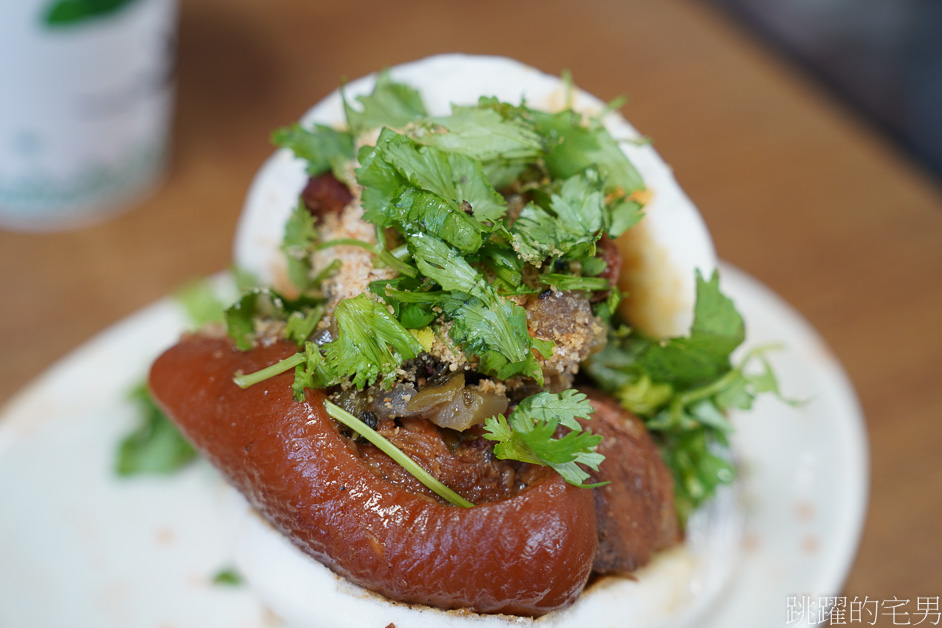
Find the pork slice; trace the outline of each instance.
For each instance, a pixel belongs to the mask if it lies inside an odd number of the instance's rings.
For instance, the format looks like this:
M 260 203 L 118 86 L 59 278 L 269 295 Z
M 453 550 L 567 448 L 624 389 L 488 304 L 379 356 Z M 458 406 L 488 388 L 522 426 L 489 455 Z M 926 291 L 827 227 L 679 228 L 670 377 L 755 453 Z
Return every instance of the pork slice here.
M 584 389 L 595 411 L 590 420 L 581 420 L 583 426 L 604 437 L 598 451 L 606 456 L 598 471 L 591 474 L 591 482 L 608 481 L 608 485 L 594 489 L 599 543 L 592 570 L 600 574 L 627 574 L 648 563 L 654 553 L 678 543 L 681 537 L 674 505 L 673 480 L 651 436 L 638 418 L 621 408 L 615 400 L 592 389 Z

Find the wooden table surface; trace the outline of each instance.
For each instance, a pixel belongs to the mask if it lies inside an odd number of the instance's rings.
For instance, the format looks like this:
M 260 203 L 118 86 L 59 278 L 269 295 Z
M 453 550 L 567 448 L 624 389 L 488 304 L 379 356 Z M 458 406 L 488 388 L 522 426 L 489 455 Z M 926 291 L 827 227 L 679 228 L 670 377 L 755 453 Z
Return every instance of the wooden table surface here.
M 942 195 L 938 186 L 870 128 L 720 15 L 696 2 L 682 0 L 566 2 L 561 1 L 448 3 L 437 0 L 403 3 L 363 0 L 330 3 L 305 1 L 182 0 L 180 23 L 178 98 L 172 164 L 163 187 L 133 210 L 97 226 L 55 234 L 0 233 L 0 293 L 6 295 L 0 316 L 0 403 L 88 337 L 180 286 L 187 279 L 225 269 L 242 199 L 253 173 L 271 150 L 267 137 L 274 127 L 293 120 L 345 78 L 435 53 L 454 51 L 508 55 L 555 74 L 568 67 L 580 86 L 606 100 L 626 93 L 625 115 L 654 142 L 705 217 L 721 257 L 753 275 L 794 305 L 821 333 L 848 370 L 863 404 L 871 446 L 871 500 L 864 537 L 844 593 L 881 599 L 942 595 L 942 538 L 937 531 L 942 515 L 942 384 Z

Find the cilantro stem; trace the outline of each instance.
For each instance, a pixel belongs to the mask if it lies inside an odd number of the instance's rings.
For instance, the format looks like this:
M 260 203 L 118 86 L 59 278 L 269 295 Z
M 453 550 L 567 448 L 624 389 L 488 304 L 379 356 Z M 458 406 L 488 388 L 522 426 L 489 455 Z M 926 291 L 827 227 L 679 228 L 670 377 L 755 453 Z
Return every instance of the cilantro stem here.
M 702 387 L 677 395 L 671 403 L 671 412 L 674 416 L 678 416 L 683 408 L 696 402 L 713 397 L 724 389 L 734 380 L 741 377 L 748 363 L 757 356 L 767 351 L 781 348 L 780 344 L 771 344 L 757 347 L 749 351 L 743 358 L 739 366 L 731 369 L 722 376 Z
M 607 103 L 597 117 L 600 119 L 610 113 L 618 110 L 627 103 L 627 97 L 623 94 L 616 97 Z
M 351 414 L 329 401 L 325 401 L 325 408 L 330 416 L 352 429 L 383 451 L 431 490 L 453 505 L 468 508 L 474 507 L 474 504 L 460 496 L 438 480 L 381 435 Z
M 386 241 L 385 228 L 379 225 L 380 224 L 375 224 L 374 227 L 375 237 L 377 241 L 377 250 L 381 251 L 386 249 Z
M 404 260 L 409 254 L 408 245 L 402 245 L 398 247 L 389 252 L 397 259 Z
M 570 110 L 572 109 L 573 101 L 574 83 L 571 71 L 567 68 L 563 68 L 561 72 L 561 79 L 563 83 L 565 98 L 564 96 L 565 109 Z
M 357 246 L 375 254 L 377 252 L 375 246 L 369 243 L 352 238 L 340 238 L 321 242 L 315 245 L 315 250 L 321 250 L 336 246 Z
M 417 273 L 416 269 L 407 263 L 399 259 L 392 253 L 379 246 L 375 246 L 367 242 L 351 238 L 339 238 L 318 243 L 315 247 L 317 251 L 336 246 L 357 246 L 377 256 L 378 260 L 401 273 L 410 277 L 415 277 Z
M 303 353 L 297 353 L 274 364 L 253 373 L 234 376 L 233 380 L 239 387 L 244 389 L 255 384 L 280 374 L 293 368 L 305 361 L 305 357 Z
M 413 267 L 405 262 L 397 258 L 387 250 L 384 250 L 378 253 L 378 259 L 385 264 L 403 274 L 413 278 L 417 276 L 417 270 Z
M 385 291 L 386 295 L 398 301 L 405 303 L 436 303 L 440 298 L 450 294 L 442 290 L 421 292 L 413 292 L 397 290 L 387 287 Z
M 387 248 L 385 229 L 379 225 L 375 225 L 375 231 L 377 242 L 374 252 L 381 262 L 403 274 L 413 278 L 417 276 L 417 272 L 415 268 L 403 260 L 408 254 L 408 248 L 404 245 L 397 247 L 394 251 L 390 252 Z
M 567 275 L 547 273 L 539 277 L 540 284 L 555 287 L 560 290 L 579 290 L 594 291 L 607 290 L 612 288 L 612 284 L 608 279 L 597 277 L 579 277 Z
M 681 394 L 676 396 L 671 405 L 679 409 L 698 401 L 709 398 L 718 393 L 728 386 L 733 380 L 741 376 L 741 368 L 734 368 L 729 371 L 719 378 L 704 386 Z

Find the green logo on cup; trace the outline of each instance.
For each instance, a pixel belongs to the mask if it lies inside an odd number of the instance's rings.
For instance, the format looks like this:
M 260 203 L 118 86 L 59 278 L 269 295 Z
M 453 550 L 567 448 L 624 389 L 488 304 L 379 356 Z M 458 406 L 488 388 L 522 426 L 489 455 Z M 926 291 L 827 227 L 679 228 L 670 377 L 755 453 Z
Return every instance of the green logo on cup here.
M 57 0 L 50 4 L 43 17 L 44 24 L 54 27 L 70 26 L 110 15 L 135 2 L 137 0 Z

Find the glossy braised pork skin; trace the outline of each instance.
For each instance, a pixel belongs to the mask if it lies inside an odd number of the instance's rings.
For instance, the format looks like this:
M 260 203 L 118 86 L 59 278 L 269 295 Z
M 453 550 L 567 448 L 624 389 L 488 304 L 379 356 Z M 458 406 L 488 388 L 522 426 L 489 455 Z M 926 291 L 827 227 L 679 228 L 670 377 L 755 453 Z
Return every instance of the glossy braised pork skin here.
M 293 401 L 290 372 L 241 391 L 231 380 L 234 372 L 252 372 L 294 353 L 294 346 L 282 342 L 240 353 L 227 338 L 189 336 L 158 358 L 151 371 L 150 385 L 156 400 L 201 451 L 272 525 L 290 538 L 295 545 L 349 580 L 395 600 L 482 612 L 538 616 L 576 600 L 590 574 L 597 544 L 593 492 L 571 486 L 550 469 L 540 469 L 533 483 L 513 497 L 467 509 L 443 504 L 383 479 L 366 465 L 323 409 L 323 393 L 310 391 L 304 403 Z
M 606 456 L 598 471 L 590 474 L 591 482 L 609 480 L 610 484 L 594 489 L 599 543 L 592 571 L 602 574 L 627 574 L 648 563 L 655 552 L 675 544 L 681 539 L 674 504 L 672 477 L 661 458 L 653 440 L 640 420 L 622 409 L 615 400 L 591 389 L 582 389 L 588 396 L 595 411 L 590 420 L 580 420 L 583 426 L 604 437 L 597 451 Z

